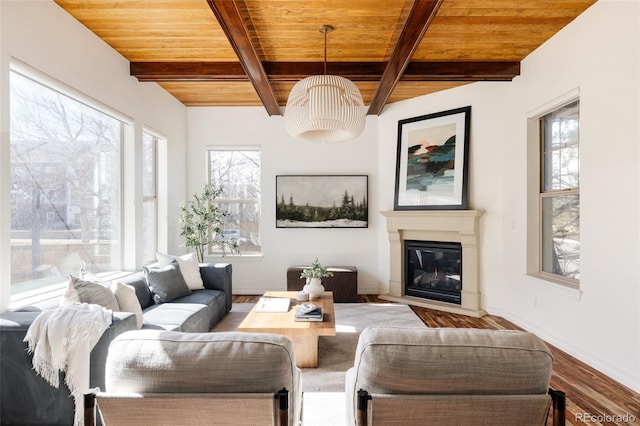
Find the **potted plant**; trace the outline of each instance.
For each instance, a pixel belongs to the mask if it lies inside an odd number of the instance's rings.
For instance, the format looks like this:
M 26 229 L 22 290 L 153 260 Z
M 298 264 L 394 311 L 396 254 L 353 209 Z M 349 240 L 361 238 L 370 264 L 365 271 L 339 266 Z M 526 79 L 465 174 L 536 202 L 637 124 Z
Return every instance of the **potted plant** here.
M 178 219 L 182 225 L 180 235 L 184 238 L 185 246 L 194 249 L 197 255 L 199 262 L 203 262 L 205 253 L 210 246 L 218 246 L 222 248 L 224 254 L 227 248 L 233 251 L 237 250 L 237 245 L 235 241 L 223 238 L 221 227 L 228 212 L 223 210 L 215 203 L 215 199 L 222 193 L 222 187 L 217 188 L 210 184 L 207 184 L 201 193 L 194 194 L 192 200 L 188 202 L 184 202 L 179 205 L 180 211 Z
M 307 278 L 307 283 L 303 290 L 309 293 L 309 298 L 318 298 L 323 294 L 324 288 L 321 282 L 322 278 L 333 276 L 333 273 L 329 271 L 319 263 L 318 258 L 316 258 L 309 267 L 304 268 L 301 274 L 301 278 Z

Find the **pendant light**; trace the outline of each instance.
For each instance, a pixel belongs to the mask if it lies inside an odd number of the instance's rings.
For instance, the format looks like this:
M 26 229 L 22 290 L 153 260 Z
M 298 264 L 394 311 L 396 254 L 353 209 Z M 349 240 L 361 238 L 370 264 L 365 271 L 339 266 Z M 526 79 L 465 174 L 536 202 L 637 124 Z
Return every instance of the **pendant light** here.
M 327 34 L 334 29 L 328 25 L 322 25 L 319 31 L 324 34 L 324 74 L 307 77 L 295 84 L 289 96 L 284 115 L 284 121 L 285 127 L 290 134 L 300 140 L 318 142 L 341 142 L 353 139 L 360 135 L 364 128 L 366 119 L 366 113 L 361 94 L 355 84 L 346 78 L 334 75 L 327 75 Z

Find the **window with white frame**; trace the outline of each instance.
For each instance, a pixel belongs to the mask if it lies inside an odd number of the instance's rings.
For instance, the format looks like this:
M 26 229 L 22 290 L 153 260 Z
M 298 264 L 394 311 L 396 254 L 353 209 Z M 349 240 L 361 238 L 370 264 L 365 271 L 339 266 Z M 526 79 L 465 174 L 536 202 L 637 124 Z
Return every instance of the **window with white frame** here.
M 208 149 L 209 181 L 216 187 L 223 189 L 216 201 L 227 214 L 222 229 L 222 235 L 218 237 L 236 247 L 235 252 L 241 255 L 253 255 L 261 253 L 260 230 L 260 211 L 261 189 L 260 173 L 261 167 L 261 154 L 259 148 L 215 148 Z M 210 254 L 225 254 L 220 246 L 213 245 L 210 249 Z
M 118 270 L 121 266 L 121 152 L 125 123 L 64 90 L 59 90 L 60 85 L 36 73 L 32 74 L 12 67 L 10 74 L 10 100 L 11 234 L 10 238 L 11 268 L 11 294 L 15 295 L 40 290 L 53 284 L 64 282 L 69 274 L 77 274 L 81 268 L 93 273 Z
M 148 131 L 143 131 L 142 147 L 143 193 L 143 259 L 144 263 L 154 262 L 158 245 L 157 228 L 158 195 L 157 186 L 157 155 L 159 138 Z
M 580 278 L 580 222 L 579 147 L 580 143 L 579 124 L 579 101 L 575 100 L 539 117 L 540 139 L 540 176 L 539 207 L 539 273 L 573 286 L 577 286 Z

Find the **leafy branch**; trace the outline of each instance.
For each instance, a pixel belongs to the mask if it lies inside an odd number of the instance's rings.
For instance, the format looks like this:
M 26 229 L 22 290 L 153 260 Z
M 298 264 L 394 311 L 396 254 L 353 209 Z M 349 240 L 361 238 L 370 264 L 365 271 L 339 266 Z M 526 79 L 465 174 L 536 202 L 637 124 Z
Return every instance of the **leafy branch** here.
M 203 262 L 205 253 L 210 246 L 218 246 L 222 248 L 224 252 L 227 247 L 233 251 L 237 250 L 237 243 L 234 241 L 228 241 L 222 238 L 222 233 L 221 226 L 228 213 L 220 208 L 214 201 L 222 192 L 222 188 L 207 184 L 201 193 L 194 194 L 192 201 L 184 202 L 179 205 L 180 211 L 178 219 L 182 225 L 180 235 L 184 238 L 185 246 L 195 249 L 199 261 Z
M 329 271 L 319 263 L 317 257 L 312 263 L 310 267 L 304 268 L 301 274 L 301 278 L 305 278 L 309 279 L 312 278 L 316 278 L 320 279 L 325 277 L 329 277 L 333 276 L 333 273 Z

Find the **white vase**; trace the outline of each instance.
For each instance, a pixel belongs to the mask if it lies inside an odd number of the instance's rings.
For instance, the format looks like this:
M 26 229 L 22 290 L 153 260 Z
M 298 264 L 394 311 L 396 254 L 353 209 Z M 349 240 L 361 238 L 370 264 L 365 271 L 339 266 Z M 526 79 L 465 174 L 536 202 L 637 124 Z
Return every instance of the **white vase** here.
M 317 278 L 311 278 L 307 280 L 307 284 L 305 285 L 304 290 L 308 293 L 310 298 L 317 298 L 321 297 L 324 292 L 324 287 L 321 283 L 321 279 Z

